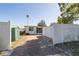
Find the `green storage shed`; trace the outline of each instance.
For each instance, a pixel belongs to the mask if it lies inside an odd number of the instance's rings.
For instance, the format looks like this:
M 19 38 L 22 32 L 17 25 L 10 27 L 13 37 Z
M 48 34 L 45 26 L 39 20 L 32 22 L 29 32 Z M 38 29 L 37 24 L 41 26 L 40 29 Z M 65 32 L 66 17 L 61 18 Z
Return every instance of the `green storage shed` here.
M 20 38 L 20 34 L 19 27 L 15 27 L 11 29 L 11 35 L 12 41 L 16 41 L 15 40 Z

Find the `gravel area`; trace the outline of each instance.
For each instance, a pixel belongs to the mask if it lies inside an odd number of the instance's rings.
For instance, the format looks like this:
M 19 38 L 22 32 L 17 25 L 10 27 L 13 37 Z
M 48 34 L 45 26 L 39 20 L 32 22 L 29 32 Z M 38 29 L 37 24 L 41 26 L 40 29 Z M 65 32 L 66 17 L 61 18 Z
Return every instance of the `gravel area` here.
M 79 41 L 73 41 L 71 42 L 67 42 L 56 44 L 55 47 L 59 48 L 65 52 L 63 53 L 65 53 L 70 56 L 79 56 Z
M 53 42 L 52 39 L 44 36 L 38 35 L 25 35 L 27 36 L 22 36 L 22 38 L 13 43 L 12 47 L 14 51 L 10 56 L 64 56 L 64 53 L 63 53 L 54 47 L 53 48 L 53 44 L 52 46 Z

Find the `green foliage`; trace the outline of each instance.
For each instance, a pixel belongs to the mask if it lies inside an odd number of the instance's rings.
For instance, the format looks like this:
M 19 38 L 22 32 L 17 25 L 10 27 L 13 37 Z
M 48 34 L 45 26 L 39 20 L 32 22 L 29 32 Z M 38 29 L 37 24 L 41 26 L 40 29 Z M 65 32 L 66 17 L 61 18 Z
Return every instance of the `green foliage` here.
M 41 26 L 46 26 L 46 24 L 44 20 L 42 20 L 36 25 Z
M 73 23 L 74 18 L 71 14 L 71 16 L 63 17 L 65 16 L 58 17 L 57 23 L 60 24 L 68 24 Z
M 65 24 L 73 23 L 73 21 L 78 20 L 79 16 L 79 4 L 77 3 L 58 3 L 58 4 L 60 8 L 61 14 L 58 18 L 57 23 L 62 24 L 62 23 Z M 60 16 L 61 16 L 61 17 L 60 18 Z
M 58 4 L 60 8 L 61 13 L 63 11 L 64 11 L 68 4 L 69 3 L 58 3 Z

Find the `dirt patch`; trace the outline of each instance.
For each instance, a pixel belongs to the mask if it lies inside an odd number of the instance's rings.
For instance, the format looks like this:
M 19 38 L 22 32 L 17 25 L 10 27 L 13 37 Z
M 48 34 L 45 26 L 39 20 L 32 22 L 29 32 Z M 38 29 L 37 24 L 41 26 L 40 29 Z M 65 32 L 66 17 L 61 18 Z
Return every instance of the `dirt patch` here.
M 61 52 L 54 48 L 53 47 L 53 43 L 52 39 L 44 36 L 38 35 L 27 35 L 29 36 L 24 36 L 20 39 L 15 42 L 14 42 L 13 46 L 14 52 L 10 55 L 13 56 L 48 56 L 57 54 L 58 56 L 58 54 L 61 55 L 62 55 Z
M 34 36 L 32 35 L 26 35 L 28 36 L 24 35 L 22 36 L 20 36 L 22 37 L 16 40 L 17 41 L 12 42 L 12 46 L 11 46 L 13 49 L 19 46 L 21 46 L 25 43 L 27 42 L 25 41 L 29 41 L 32 40 L 37 39 L 35 34 Z

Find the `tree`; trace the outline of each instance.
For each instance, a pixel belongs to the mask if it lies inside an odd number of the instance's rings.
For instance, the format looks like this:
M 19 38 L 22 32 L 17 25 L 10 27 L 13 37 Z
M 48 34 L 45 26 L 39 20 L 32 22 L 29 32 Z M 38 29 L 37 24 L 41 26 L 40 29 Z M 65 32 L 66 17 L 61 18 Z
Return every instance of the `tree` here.
M 59 16 L 57 22 L 59 24 L 69 24 L 73 23 L 73 21 L 75 18 L 71 15 L 66 17 L 62 16 Z
M 59 7 L 61 12 L 64 11 L 68 4 L 69 3 L 58 3 Z
M 57 23 L 59 24 L 63 24 L 63 18 L 59 17 L 58 18 Z
M 59 3 L 58 6 L 59 4 L 61 14 L 58 18 L 58 21 L 57 19 L 58 22 L 56 23 L 61 23 L 63 22 L 60 22 L 62 18 L 62 21 L 67 21 L 63 23 L 65 23 L 69 24 L 67 23 L 73 23 L 73 21 L 78 20 L 79 16 L 79 4 L 77 3 Z M 59 18 L 60 17 L 61 15 L 61 18 Z
M 41 26 L 47 26 L 44 20 L 42 20 L 36 25 Z
M 27 27 L 29 23 L 28 17 L 29 19 L 29 15 L 26 15 L 27 19 Z

